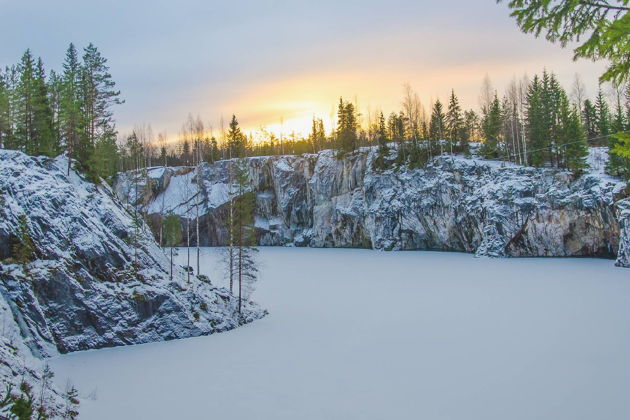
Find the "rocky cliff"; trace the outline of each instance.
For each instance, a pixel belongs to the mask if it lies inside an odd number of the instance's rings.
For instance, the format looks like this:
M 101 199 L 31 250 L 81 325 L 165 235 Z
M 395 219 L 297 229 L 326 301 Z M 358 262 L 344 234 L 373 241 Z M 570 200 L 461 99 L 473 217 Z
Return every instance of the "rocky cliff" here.
M 73 171 L 66 175 L 67 162 L 64 158 L 52 159 L 31 157 L 15 151 L 0 150 L 0 309 L 4 325 L 0 332 L 0 340 L 15 347 L 15 351 L 0 353 L 0 375 L 20 377 L 20 369 L 10 357 L 26 360 L 22 366 L 33 366 L 25 351 L 39 358 L 65 352 L 111 346 L 181 338 L 224 331 L 263 316 L 265 311 L 248 301 L 241 317 L 236 314 L 236 300 L 228 291 L 215 287 L 205 279 L 187 275 L 181 267 L 175 267 L 173 279 L 169 278 L 170 261 L 156 243 L 147 225 L 135 223 L 133 217 L 107 186 L 95 186 Z
M 630 199 L 620 200 L 617 204 L 618 219 L 620 226 L 620 240 L 616 264 L 617 266 L 630 268 Z
M 459 156 L 443 156 L 432 159 L 423 169 L 400 168 L 377 172 L 372 166 L 375 150 L 366 147 L 339 159 L 329 150 L 313 155 L 260 157 L 247 158 L 245 162 L 251 184 L 257 196 L 256 223 L 258 244 L 322 247 L 360 247 L 389 250 L 444 250 L 470 252 L 486 256 L 586 256 L 613 257 L 618 253 L 620 228 L 614 204 L 624 189 L 623 183 L 602 173 L 601 164 L 577 179 L 564 170 L 535 168 Z M 121 199 L 140 208 L 157 227 L 160 215 L 172 213 L 180 216 L 184 225 L 200 214 L 200 242 L 204 245 L 224 245 L 227 239 L 225 227 L 229 197 L 235 189 L 231 184 L 230 167 L 235 161 L 220 161 L 213 164 L 204 163 L 198 167 L 157 168 L 121 174 L 114 190 Z

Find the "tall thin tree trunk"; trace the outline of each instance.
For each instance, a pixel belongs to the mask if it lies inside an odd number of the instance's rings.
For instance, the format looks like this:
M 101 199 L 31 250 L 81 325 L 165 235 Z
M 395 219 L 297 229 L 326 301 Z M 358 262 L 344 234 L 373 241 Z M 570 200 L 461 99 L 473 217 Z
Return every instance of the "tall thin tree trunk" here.
M 187 216 L 187 270 L 186 268 L 187 274 L 187 280 L 189 284 L 190 282 L 190 268 L 191 270 L 190 261 L 190 219 L 188 215 Z
M 199 163 L 197 166 L 197 178 L 198 190 L 197 197 L 195 202 L 196 212 L 196 240 L 197 262 L 197 275 L 201 274 L 200 273 L 200 244 L 199 213 L 200 187 L 201 184 L 199 178 L 200 174 L 199 169 Z
M 229 254 L 229 279 L 230 293 L 233 293 L 234 257 L 234 248 L 233 250 L 234 242 L 234 216 L 233 212 L 232 173 L 232 169 L 231 150 L 230 153 L 230 158 L 228 170 L 228 182 L 230 186 L 229 217 L 229 242 L 228 246 Z
M 239 261 L 238 282 L 239 287 L 238 300 L 238 311 L 240 315 L 241 313 L 242 299 L 242 281 L 243 261 L 243 257 L 242 255 L 243 251 L 243 247 L 239 245 L 239 255 L 238 259 Z

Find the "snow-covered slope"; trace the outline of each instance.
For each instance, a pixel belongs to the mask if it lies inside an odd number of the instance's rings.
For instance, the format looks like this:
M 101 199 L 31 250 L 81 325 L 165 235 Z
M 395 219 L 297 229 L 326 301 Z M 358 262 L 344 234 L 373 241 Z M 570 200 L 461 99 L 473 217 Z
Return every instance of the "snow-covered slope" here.
M 375 149 L 363 148 L 338 160 L 330 149 L 313 155 L 260 157 L 247 158 L 247 165 L 257 196 L 256 222 L 259 244 L 323 247 L 363 247 L 379 249 L 427 249 L 471 252 L 491 256 L 615 256 L 619 245 L 619 225 L 615 215 L 614 203 L 625 186 L 621 181 L 604 175 L 596 163 L 606 158 L 600 149 L 591 157 L 595 167 L 590 172 L 576 180 L 567 171 L 535 168 L 458 156 L 444 156 L 433 159 L 425 169 L 372 170 Z M 184 218 L 193 218 L 197 212 L 194 206 L 198 200 L 201 219 L 201 244 L 218 245 L 226 243 L 225 221 L 229 187 L 229 161 L 220 161 L 213 164 L 203 164 L 198 168 L 158 168 L 121 175 L 116 186 L 117 195 L 133 204 L 137 204 L 157 221 L 157 215 L 172 212 Z
M 248 301 L 240 318 L 236 313 L 236 299 L 227 291 L 191 275 L 190 281 L 181 267 L 175 267 L 173 281 L 169 280 L 169 260 L 156 243 L 146 226 L 136 227 L 131 216 L 107 186 L 94 186 L 73 171 L 66 177 L 67 160 L 31 157 L 15 151 L 0 150 L 0 309 L 5 314 L 3 319 L 9 320 L 7 308 L 11 311 L 14 327 L 0 330 L 1 340 L 17 340 L 26 345 L 36 357 L 46 357 L 56 353 L 118 345 L 142 343 L 201 335 L 230 329 L 263 316 L 265 311 Z M 16 262 L 16 241 L 24 240 L 24 227 L 36 250 L 28 263 Z
M 29 339 L 22 336 L 22 332 L 20 327 L 22 320 L 16 309 L 11 307 L 14 303 L 6 300 L 0 293 L 0 382 L 2 386 L 0 390 L 0 400 L 10 388 L 12 395 L 17 396 L 21 394 L 20 387 L 23 382 L 34 388 L 31 392 L 37 400 L 37 406 L 45 407 L 46 414 L 53 418 L 64 412 L 65 402 L 62 390 L 54 386 L 50 378 L 45 378 L 45 365 L 42 360 L 34 357 L 27 344 Z M 0 418 L 7 414 L 0 409 Z M 13 314 L 18 314 L 17 319 Z

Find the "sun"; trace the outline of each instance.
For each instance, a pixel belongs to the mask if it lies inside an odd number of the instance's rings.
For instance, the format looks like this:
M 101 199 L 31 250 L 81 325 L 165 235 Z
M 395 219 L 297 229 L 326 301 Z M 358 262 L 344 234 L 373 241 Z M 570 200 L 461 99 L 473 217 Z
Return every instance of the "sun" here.
M 265 127 L 265 130 L 279 138 L 295 137 L 302 138 L 308 137 L 311 132 L 313 118 L 321 118 L 325 121 L 328 120 L 312 113 L 297 116 L 287 119 L 283 119 L 279 122 L 270 124 Z M 325 122 L 325 126 L 330 125 Z

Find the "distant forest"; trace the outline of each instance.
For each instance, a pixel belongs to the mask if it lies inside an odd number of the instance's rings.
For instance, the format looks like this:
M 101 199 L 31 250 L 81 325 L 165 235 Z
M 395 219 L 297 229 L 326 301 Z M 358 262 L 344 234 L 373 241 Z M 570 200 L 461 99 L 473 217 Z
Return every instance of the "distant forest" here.
M 617 141 L 611 134 L 630 131 L 630 85 L 612 86 L 612 95 L 604 95 L 601 84 L 595 98 L 586 98 L 584 84 L 577 75 L 569 92 L 562 87 L 553 73 L 544 70 L 541 75 L 512 81 L 501 95 L 486 77 L 482 83 L 479 110 L 463 110 L 453 90 L 445 103 L 436 100 L 427 111 L 409 84 L 404 86 L 400 111 L 384 115 L 382 111 L 362 116 L 353 102 L 339 98 L 335 128 L 326 133 L 322 119 L 313 118 L 311 134 L 304 137 L 294 133 L 281 138 L 263 129 L 255 139 L 241 130 L 236 115 L 215 136 L 199 117 L 189 116 L 182 126 L 177 143 L 170 143 L 162 132 L 155 137 L 149 125 L 139 125 L 129 136 L 119 137 L 111 108 L 123 102 L 107 67 L 107 61 L 92 43 L 80 53 L 70 43 L 60 72 L 46 71 L 43 62 L 27 50 L 17 64 L 5 68 L 0 74 L 0 148 L 20 150 L 31 155 L 56 156 L 65 152 L 91 180 L 97 182 L 102 178 L 110 182 L 119 171 L 159 165 L 175 166 L 250 156 L 314 153 L 324 149 L 336 149 L 341 156 L 363 146 L 378 146 L 374 167 L 383 170 L 402 166 L 423 167 L 431 157 L 443 154 L 470 154 L 470 143 L 477 143 L 479 157 L 541 167 L 567 168 L 578 174 L 585 168 L 589 145 L 614 146 Z M 614 175 L 630 178 L 630 159 L 612 153 L 607 171 Z

